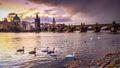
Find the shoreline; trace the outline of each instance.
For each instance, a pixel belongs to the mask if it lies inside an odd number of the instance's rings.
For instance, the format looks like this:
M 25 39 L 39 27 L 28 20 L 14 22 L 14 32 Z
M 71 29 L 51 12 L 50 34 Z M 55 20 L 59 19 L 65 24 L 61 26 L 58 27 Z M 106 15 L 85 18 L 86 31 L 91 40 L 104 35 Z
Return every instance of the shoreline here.
M 27 68 L 25 67 L 30 68 L 85 68 L 98 67 L 96 68 L 103 67 L 111 67 L 109 66 L 115 67 L 115 65 L 118 66 L 116 65 L 120 66 L 120 60 L 119 62 L 120 58 L 120 52 L 116 52 L 118 53 L 110 53 L 106 54 L 101 58 L 97 58 L 99 59 L 89 62 L 91 63 L 86 66 L 85 65 L 81 65 L 80 60 L 80 58 L 75 58 L 71 60 L 63 59 L 53 60 L 46 63 L 40 63 L 41 60 L 35 60 L 27 62 L 20 64 L 21 67 L 18 68 Z M 115 62 L 118 62 L 118 64 L 115 64 Z

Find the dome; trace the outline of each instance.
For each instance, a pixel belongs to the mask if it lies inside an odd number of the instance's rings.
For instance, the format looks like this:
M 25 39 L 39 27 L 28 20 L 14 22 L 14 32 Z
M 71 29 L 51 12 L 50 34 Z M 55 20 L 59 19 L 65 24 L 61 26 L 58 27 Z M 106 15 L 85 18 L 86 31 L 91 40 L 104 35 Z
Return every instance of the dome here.
M 13 20 L 19 20 L 21 19 L 17 16 L 19 15 L 15 15 L 13 18 Z

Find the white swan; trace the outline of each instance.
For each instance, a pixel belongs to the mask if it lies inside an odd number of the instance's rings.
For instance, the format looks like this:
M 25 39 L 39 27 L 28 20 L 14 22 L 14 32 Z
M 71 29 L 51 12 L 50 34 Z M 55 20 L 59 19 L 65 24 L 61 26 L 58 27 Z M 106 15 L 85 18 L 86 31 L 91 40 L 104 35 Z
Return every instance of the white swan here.
M 69 54 L 64 57 L 66 58 L 74 58 L 74 56 L 75 52 L 72 53 L 74 54 Z
M 51 53 L 50 56 L 52 57 L 56 57 L 57 55 L 57 53 Z
M 42 50 L 42 52 L 48 52 L 48 48 L 49 48 L 48 46 L 47 48 Z
M 57 61 L 57 56 L 59 55 L 55 52 L 48 55 L 50 55 L 50 56 L 55 58 Z

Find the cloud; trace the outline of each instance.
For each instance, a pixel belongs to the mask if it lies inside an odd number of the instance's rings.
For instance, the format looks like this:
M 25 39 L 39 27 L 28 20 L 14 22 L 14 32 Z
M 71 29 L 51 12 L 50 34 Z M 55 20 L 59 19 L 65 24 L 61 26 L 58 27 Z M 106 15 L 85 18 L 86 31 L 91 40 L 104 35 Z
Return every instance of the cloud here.
M 16 14 L 17 13 L 9 13 L 7 16 L 8 21 L 9 20 L 12 20 L 13 18 Z
M 57 8 L 51 8 L 53 9 L 44 10 L 45 13 L 49 14 L 58 15 L 56 14 L 60 15 L 58 14 L 64 14 L 65 11 L 61 9 Z
M 29 3 L 27 2 L 25 2 L 25 5 L 29 5 Z
M 0 3 L 0 7 L 2 5 L 1 1 Z
M 35 15 L 31 17 L 30 16 L 28 16 L 24 18 L 22 20 L 24 20 L 24 21 L 27 20 L 27 21 L 34 21 L 35 17 L 36 14 L 38 14 L 40 16 L 41 19 L 41 22 L 43 22 L 43 23 L 51 23 L 53 19 L 52 18 L 55 17 L 56 18 L 56 20 L 58 23 L 63 23 L 63 22 L 71 22 L 71 17 L 68 15 L 65 14 L 65 11 L 63 9 L 59 9 L 59 8 L 50 8 L 50 9 L 45 9 L 46 10 L 40 11 L 40 12 L 37 11 L 37 12 L 33 12 L 33 14 L 32 15 Z M 36 10 L 36 8 L 30 8 L 30 9 L 28 9 L 29 12 L 26 11 L 26 12 L 23 12 L 23 13 L 19 13 L 19 15 L 23 15 L 23 16 L 30 12 L 31 13 L 31 11 Z M 26 12 L 28 12 L 26 13 Z
M 33 11 L 37 9 L 38 8 L 30 8 L 29 11 Z
M 16 15 L 16 13 L 10 13 L 7 15 Z
M 71 18 L 69 17 L 57 17 L 55 18 L 57 23 L 58 23 L 71 22 Z M 53 17 L 44 16 L 40 16 L 41 22 L 42 23 L 51 23 L 53 19 Z M 25 21 L 29 21 L 34 22 L 35 17 L 26 17 L 21 20 Z
M 62 22 L 71 22 L 72 21 L 70 17 L 69 16 L 67 17 L 56 17 L 57 20 L 55 21 Z
M 64 7 L 69 9 L 73 11 L 74 12 L 79 12 L 80 11 L 87 12 L 89 11 L 87 10 L 91 10 L 89 12 L 93 11 L 95 11 L 97 8 L 97 10 L 104 9 L 115 9 L 119 8 L 120 4 L 119 5 L 120 1 L 118 0 L 28 0 L 35 3 L 44 4 L 52 6 L 58 6 L 56 7 L 60 6 L 58 7 Z
M 120 10 L 120 6 L 119 8 L 120 4 L 119 5 L 120 1 L 120 0 L 29 0 L 29 1 L 39 4 L 44 4 L 49 6 L 58 7 L 58 8 L 61 7 L 67 9 L 67 12 L 73 16 L 72 18 L 74 18 L 73 20 L 77 18 L 80 18 L 76 21 L 80 23 L 82 21 L 78 20 L 84 17 L 85 22 L 87 22 L 92 23 L 96 21 L 96 22 L 105 23 L 112 22 L 112 20 L 117 20 L 115 21 L 120 22 L 120 12 L 119 14 Z M 81 17 L 82 15 L 83 17 Z M 75 20 L 74 22 L 76 22 Z
M 34 18 L 32 17 L 26 17 L 21 19 L 23 21 L 25 21 L 34 22 Z
M 35 12 L 34 11 L 38 8 L 29 8 L 31 9 L 24 10 L 20 10 L 17 14 L 22 18 L 26 16 L 27 15 L 31 16 L 35 14 Z M 24 7 L 24 9 L 25 9 L 25 8 Z

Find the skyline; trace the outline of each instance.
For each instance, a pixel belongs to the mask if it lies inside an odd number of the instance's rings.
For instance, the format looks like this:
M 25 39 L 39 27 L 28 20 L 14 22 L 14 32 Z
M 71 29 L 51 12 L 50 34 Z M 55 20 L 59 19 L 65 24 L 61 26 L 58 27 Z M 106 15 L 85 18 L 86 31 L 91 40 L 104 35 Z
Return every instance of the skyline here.
M 57 22 L 63 23 L 80 24 L 81 22 L 85 22 L 86 24 L 97 23 L 95 22 L 102 23 L 112 23 L 113 19 L 114 20 L 118 23 L 120 23 L 120 13 L 119 15 L 120 10 L 119 6 L 120 1 L 118 0 L 103 0 L 99 1 L 93 0 L 68 0 L 70 1 L 64 0 L 18 0 L 20 1 L 12 0 L 1 0 L 0 3 L 0 14 L 0 18 L 9 17 L 8 14 L 11 15 L 14 13 L 17 13 L 20 17 L 22 20 L 29 21 L 34 21 L 35 15 L 36 14 L 38 14 L 40 16 L 41 20 L 41 22 L 51 22 L 52 18 L 55 17 Z

